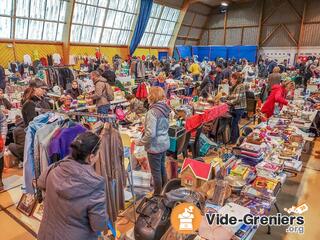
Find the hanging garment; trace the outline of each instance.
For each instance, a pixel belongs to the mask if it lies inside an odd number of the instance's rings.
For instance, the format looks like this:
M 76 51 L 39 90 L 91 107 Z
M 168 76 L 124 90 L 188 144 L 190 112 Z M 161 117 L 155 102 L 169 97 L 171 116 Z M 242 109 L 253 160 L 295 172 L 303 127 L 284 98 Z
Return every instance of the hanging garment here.
M 145 67 L 144 63 L 140 60 L 139 60 L 136 65 L 136 76 L 137 78 L 141 78 L 144 79 L 145 77 Z
M 69 64 L 72 65 L 76 65 L 76 57 L 72 55 L 70 55 L 69 58 Z
M 3 90 L 5 90 L 6 86 L 6 82 L 5 77 L 6 79 L 5 74 L 5 70 L 0 64 L 0 88 Z
M 36 132 L 39 129 L 46 124 L 53 115 L 52 113 L 46 113 L 36 117 L 30 122 L 26 131 L 25 149 L 24 153 L 23 170 L 23 174 L 25 189 L 26 193 L 34 193 L 32 182 L 35 177 L 34 154 L 34 140 Z
M 22 63 L 20 64 L 18 64 L 18 72 L 19 72 L 22 77 L 24 73 L 24 64 Z
M 40 60 L 41 64 L 46 67 L 48 66 L 48 63 L 47 58 L 43 57 L 41 57 Z
M 126 175 L 124 166 L 124 162 L 123 147 L 121 137 L 119 133 L 115 128 L 109 127 L 109 129 L 103 129 L 101 136 L 101 141 L 100 148 L 96 156 L 95 166 L 94 166 L 97 173 L 105 178 L 106 182 L 106 196 L 107 212 L 109 216 L 111 221 L 115 222 L 117 218 L 119 211 L 124 209 L 125 198 L 124 197 L 124 189 L 126 185 Z
M 60 65 L 61 63 L 61 58 L 60 54 L 56 53 L 55 52 L 52 56 L 53 62 L 53 64 Z
M 148 97 L 148 95 L 147 88 L 145 83 L 141 83 L 141 85 L 140 83 L 137 89 L 136 96 L 139 99 L 144 99 Z
M 101 59 L 102 55 L 100 51 L 96 51 L 95 55 L 97 59 Z
M 16 73 L 18 70 L 18 66 L 16 62 L 13 62 L 9 64 L 9 71 L 10 69 L 12 73 Z
M 52 55 L 47 55 L 47 57 L 48 65 L 51 66 L 53 65 L 53 62 Z
M 132 61 L 132 62 L 130 66 L 130 75 L 134 78 L 136 78 L 136 66 L 137 62 L 136 61 Z
M 59 121 L 52 122 L 54 123 L 44 125 L 44 126 L 37 130 L 34 140 L 34 151 L 35 171 L 35 177 L 38 178 L 43 171 L 48 167 L 49 163 L 49 156 L 47 148 L 52 136 L 56 130 L 60 127 L 59 122 Z
M 50 143 L 49 150 L 49 155 L 50 159 L 49 164 L 51 164 L 58 161 L 62 159 L 68 155 L 70 151 L 70 146 L 72 142 L 78 135 L 79 134 L 85 132 L 87 129 L 82 126 L 83 125 L 77 124 L 73 126 L 68 128 L 62 128 L 59 134 L 58 134 L 52 138 Z
M 32 65 L 32 63 L 31 56 L 27 54 L 23 56 L 24 62 L 24 64 L 28 65 Z

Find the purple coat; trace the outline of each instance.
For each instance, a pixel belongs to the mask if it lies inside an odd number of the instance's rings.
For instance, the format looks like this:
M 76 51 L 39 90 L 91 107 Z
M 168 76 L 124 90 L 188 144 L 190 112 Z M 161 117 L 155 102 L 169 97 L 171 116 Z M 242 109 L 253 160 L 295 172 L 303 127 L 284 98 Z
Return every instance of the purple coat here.
M 38 181 L 38 185 L 45 193 L 44 208 L 44 212 L 38 235 L 38 240 L 92 240 L 98 238 L 97 232 L 107 229 L 107 217 L 105 199 L 105 183 L 104 178 L 96 174 L 92 166 L 79 163 L 68 157 L 63 160 L 50 166 L 40 177 Z
M 49 164 L 56 162 L 62 159 L 68 155 L 69 155 L 70 150 L 70 146 L 72 142 L 78 135 L 79 134 L 85 132 L 87 129 L 82 126 L 83 125 L 77 124 L 76 125 L 71 127 L 59 129 L 60 131 L 59 133 L 52 138 L 48 149 L 49 153 L 50 160 Z

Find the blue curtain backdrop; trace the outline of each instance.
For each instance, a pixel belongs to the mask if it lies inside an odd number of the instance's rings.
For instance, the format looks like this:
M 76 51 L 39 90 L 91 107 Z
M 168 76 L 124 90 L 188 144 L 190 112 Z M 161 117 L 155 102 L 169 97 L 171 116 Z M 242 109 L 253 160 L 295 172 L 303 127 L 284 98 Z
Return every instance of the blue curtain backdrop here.
M 160 60 L 165 57 L 168 57 L 168 52 L 166 51 L 162 51 L 164 52 L 158 52 L 158 59 Z
M 181 58 L 191 57 L 194 55 L 198 55 L 198 60 L 201 61 L 206 57 L 211 61 L 221 57 L 222 58 L 226 59 L 230 59 L 234 58 L 237 60 L 244 58 L 245 58 L 250 62 L 256 62 L 256 60 L 258 48 L 257 46 L 194 46 L 182 45 L 178 45 L 175 49 L 179 54 Z
M 183 45 L 180 45 L 176 46 L 176 48 L 181 58 L 185 58 L 189 57 L 188 58 L 192 57 L 193 53 L 192 55 L 192 46 Z
M 138 46 L 141 40 L 145 30 L 147 26 L 148 21 L 150 16 L 153 3 L 153 0 L 141 0 L 140 10 L 138 18 L 134 32 L 133 37 L 130 44 L 130 55 L 132 55 Z

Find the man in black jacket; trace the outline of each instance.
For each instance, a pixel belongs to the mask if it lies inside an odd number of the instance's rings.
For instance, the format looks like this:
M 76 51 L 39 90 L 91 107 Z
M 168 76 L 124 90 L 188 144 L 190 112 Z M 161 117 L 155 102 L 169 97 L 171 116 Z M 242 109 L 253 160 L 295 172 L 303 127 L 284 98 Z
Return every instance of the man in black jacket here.
M 216 75 L 214 85 L 216 90 L 217 88 L 218 90 L 218 86 L 222 83 L 223 79 L 222 67 L 221 65 L 217 65 L 216 70 L 215 68 Z

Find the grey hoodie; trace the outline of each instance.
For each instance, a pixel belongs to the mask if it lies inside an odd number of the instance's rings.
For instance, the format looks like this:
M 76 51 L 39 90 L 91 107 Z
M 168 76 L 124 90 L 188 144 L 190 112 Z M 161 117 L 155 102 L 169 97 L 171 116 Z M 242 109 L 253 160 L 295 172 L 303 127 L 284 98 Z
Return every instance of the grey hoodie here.
M 168 133 L 169 127 L 169 119 L 170 109 L 165 102 L 158 102 L 152 105 L 151 105 L 150 109 L 147 113 L 145 118 L 144 131 L 144 135 L 140 141 L 144 146 L 146 151 L 150 153 L 160 153 L 164 152 L 168 150 L 170 146 L 170 141 Z
M 91 165 L 81 164 L 73 160 L 69 156 L 55 165 L 51 165 L 40 177 L 38 181 L 38 185 L 45 193 L 44 208 L 44 212 L 38 235 L 38 240 L 91 240 L 98 238 L 97 232 L 107 229 L 107 218 L 105 200 L 105 183 L 103 177 L 97 175 Z

